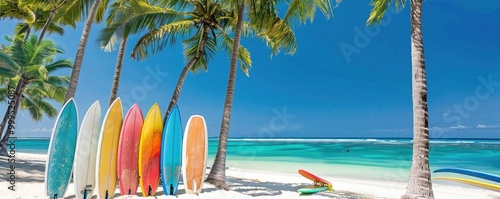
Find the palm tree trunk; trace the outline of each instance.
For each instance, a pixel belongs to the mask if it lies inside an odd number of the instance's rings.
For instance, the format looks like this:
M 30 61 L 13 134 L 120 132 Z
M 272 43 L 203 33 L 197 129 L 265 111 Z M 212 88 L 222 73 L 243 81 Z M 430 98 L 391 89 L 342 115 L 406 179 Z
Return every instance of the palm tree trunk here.
M 176 86 L 171 98 L 171 100 L 168 107 L 163 120 L 163 124 L 166 124 L 167 119 L 171 111 L 177 103 L 183 84 L 184 81 L 190 69 L 191 69 L 194 64 L 196 64 L 201 57 L 204 53 L 204 45 L 206 42 L 208 38 L 210 28 L 209 25 L 204 25 L 204 30 L 203 34 L 202 39 L 199 44 L 196 56 L 191 59 L 186 65 L 183 69 L 180 75 Z
M 225 180 L 226 176 L 225 172 L 226 164 L 226 157 L 228 134 L 229 127 L 232 108 L 232 103 L 234 94 L 236 74 L 236 69 L 241 36 L 243 20 L 244 6 L 244 1 L 240 0 L 238 3 L 238 19 L 235 30 L 233 47 L 232 51 L 229 75 L 227 88 L 223 114 L 220 133 L 217 153 L 213 165 L 209 174 L 206 181 L 211 184 L 221 189 L 229 190 Z
M 68 89 L 66 94 L 65 101 L 66 102 L 71 98 L 73 98 L 75 94 L 80 72 L 83 59 L 88 39 L 92 26 L 93 21 L 98 7 L 101 1 L 102 0 L 95 0 L 91 8 L 91 10 L 86 21 L 82 32 L 82 36 L 80 41 L 76 55 L 75 61 L 72 72 Z
M 31 28 L 28 24 L 28 27 L 25 33 L 25 35 L 23 39 L 24 41 L 28 41 L 27 40 L 29 37 L 31 30 Z
M 16 98 L 15 99 L 16 103 L 14 107 L 9 115 L 12 116 L 9 120 L 9 124 L 13 123 L 12 124 L 14 127 L 15 121 L 16 116 L 17 118 L 17 113 L 20 105 L 24 89 L 25 89 L 28 82 L 25 80 L 24 76 L 21 76 L 21 77 L 18 84 L 22 86 L 17 86 L 15 94 Z M 7 130 L 0 142 L 0 155 L 8 156 L 7 148 L 7 144 L 13 129 L 14 128 L 7 128 Z
M 401 197 L 404 198 L 434 198 L 432 187 L 431 177 L 429 165 L 429 139 L 428 116 L 427 93 L 427 88 L 423 42 L 422 25 L 421 19 L 422 9 L 422 0 L 411 0 L 411 42 L 412 64 L 412 90 L 414 120 L 413 151 L 412 164 L 406 194 Z
M 115 101 L 118 91 L 120 80 L 121 73 L 123 64 L 123 59 L 125 51 L 125 49 L 127 41 L 127 37 L 124 37 L 121 42 L 118 54 L 115 71 L 111 93 L 109 105 L 111 106 L 111 104 Z
M 13 110 L 8 107 L 10 107 L 10 103 L 6 110 L 6 112 L 3 119 L 1 124 L 0 125 L 0 137 L 2 137 L 2 134 L 4 131 L 8 120 L 9 114 Z M 23 77 L 22 75 L 16 87 L 14 98 L 11 102 L 15 102 L 14 106 L 16 103 L 17 105 L 17 102 L 18 98 L 16 97 L 18 92 L 16 91 L 19 91 L 22 85 L 21 82 L 23 81 Z
M 39 37 L 37 41 L 36 46 L 38 46 L 44 37 L 45 34 L 48 28 L 52 22 L 53 21 L 53 17 L 54 17 L 56 13 L 58 8 L 54 9 L 53 9 L 50 14 L 49 17 L 44 25 L 42 29 Z

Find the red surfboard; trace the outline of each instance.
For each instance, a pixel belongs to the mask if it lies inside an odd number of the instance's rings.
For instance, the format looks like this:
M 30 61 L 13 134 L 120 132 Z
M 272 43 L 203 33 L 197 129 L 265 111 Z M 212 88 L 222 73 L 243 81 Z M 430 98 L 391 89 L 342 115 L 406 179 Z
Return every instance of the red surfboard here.
M 298 172 L 304 177 L 314 182 L 314 185 L 319 186 L 328 186 L 330 190 L 332 184 L 328 181 L 313 174 L 309 172 L 302 169 L 299 169 Z
M 121 195 L 135 195 L 137 191 L 139 183 L 138 163 L 139 151 L 139 143 L 143 125 L 143 116 L 141 111 L 138 105 L 134 104 L 130 109 L 127 114 L 123 123 L 123 126 L 121 130 L 119 146 L 118 151 L 117 166 L 118 178 L 119 186 Z

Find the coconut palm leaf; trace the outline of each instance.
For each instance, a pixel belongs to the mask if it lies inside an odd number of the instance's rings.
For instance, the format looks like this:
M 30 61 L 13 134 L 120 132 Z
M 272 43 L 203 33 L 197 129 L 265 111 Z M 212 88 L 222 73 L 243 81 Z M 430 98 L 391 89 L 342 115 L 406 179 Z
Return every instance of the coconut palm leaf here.
M 103 29 L 99 37 L 98 41 L 105 49 L 105 51 L 111 51 L 121 39 L 128 36 L 124 34 L 133 34 L 147 29 L 152 30 L 160 26 L 173 21 L 184 18 L 185 14 L 169 8 L 164 8 L 156 6 L 150 5 L 146 2 L 142 1 L 130 1 L 126 8 L 121 8 L 119 12 L 114 14 L 113 22 L 107 28 Z
M 167 44 L 173 45 L 176 41 L 176 35 L 181 35 L 181 37 L 185 35 L 190 32 L 193 22 L 191 19 L 187 19 L 174 22 L 164 25 L 159 28 L 148 33 L 141 37 L 133 48 L 131 56 L 140 60 L 144 59 L 148 57 L 148 49 L 150 49 L 152 55 L 156 53 L 163 50 Z
M 15 61 L 11 59 L 11 57 L 3 53 L 0 53 L 0 77 L 11 78 L 15 77 L 20 69 L 21 68 Z
M 54 62 L 47 64 L 45 67 L 49 73 L 54 71 L 57 70 L 65 68 L 72 68 L 73 66 L 72 62 L 68 59 L 64 59 L 62 60 L 58 60 Z
M 367 20 L 367 24 L 371 26 L 375 24 L 377 24 L 381 23 L 383 17 L 391 5 L 395 5 L 395 8 L 399 10 L 399 9 L 404 8 L 405 3 L 406 5 L 406 0 L 371 0 L 370 5 L 373 6 L 372 10 L 371 10 L 369 18 Z
M 203 35 L 206 34 L 208 38 L 209 33 L 204 33 L 204 28 L 199 28 L 199 32 L 192 37 L 183 41 L 184 51 L 184 55 L 186 60 L 190 60 L 196 58 L 194 57 L 200 56 L 198 61 L 189 69 L 194 72 L 195 72 L 201 69 L 208 70 L 207 62 L 213 58 L 217 51 L 217 47 L 215 43 L 215 40 L 211 38 L 203 39 Z M 203 53 L 199 56 L 199 49 L 203 47 Z

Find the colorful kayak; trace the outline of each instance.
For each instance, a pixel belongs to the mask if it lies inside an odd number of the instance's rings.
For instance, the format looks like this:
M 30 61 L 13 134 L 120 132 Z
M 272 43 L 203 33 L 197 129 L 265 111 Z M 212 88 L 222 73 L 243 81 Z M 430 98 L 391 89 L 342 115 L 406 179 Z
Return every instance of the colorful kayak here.
M 168 117 L 164 129 L 162 142 L 161 155 L 161 165 L 160 170 L 163 190 L 165 195 L 176 195 L 181 175 L 181 167 L 182 163 L 181 159 L 182 153 L 182 127 L 181 118 L 179 110 L 177 106 L 175 106 Z
M 488 189 L 495 191 L 500 192 L 500 185 L 483 182 L 478 181 L 474 180 L 460 178 L 450 177 L 437 177 L 433 179 L 442 180 L 447 180 L 459 182 L 476 186 Z
M 298 188 L 298 192 L 302 193 L 303 194 L 312 194 L 323 191 L 328 190 L 328 187 L 322 186 L 310 186 L 306 187 L 303 188 L 299 189 Z
M 45 176 L 44 180 L 46 196 L 53 198 L 63 198 L 71 178 L 78 132 L 78 114 L 76 105 L 73 99 L 69 99 L 62 108 L 57 118 L 53 129 L 48 151 L 48 156 L 46 164 Z
M 148 113 L 144 122 L 140 141 L 139 152 L 139 169 L 140 183 L 141 189 L 143 196 L 150 196 L 154 195 L 157 189 L 159 184 L 160 170 L 160 150 L 161 146 L 162 134 L 163 123 L 161 114 L 160 109 L 156 102 L 151 108 Z
M 189 118 L 187 123 L 184 135 L 183 142 L 182 166 L 183 180 L 186 192 L 192 194 L 198 194 L 201 192 L 203 184 L 205 178 L 207 157 L 208 147 L 208 136 L 207 129 L 205 121 L 203 117 L 198 115 L 194 115 Z
M 94 189 L 95 181 L 95 169 L 98 143 L 99 139 L 99 135 L 102 123 L 102 115 L 99 101 L 95 101 L 90 107 L 85 115 L 80 128 L 76 148 L 73 172 L 73 181 L 76 198 L 81 199 L 90 198 Z
M 96 176 L 97 198 L 105 199 L 113 197 L 115 192 L 117 179 L 117 164 L 116 166 L 117 159 L 118 145 L 123 117 L 122 110 L 122 106 L 120 98 L 117 98 L 110 106 L 105 116 L 101 130 L 98 145 L 96 168 Z
M 466 175 L 483 179 L 491 181 L 498 183 L 500 183 L 500 176 L 492 174 L 482 172 L 471 170 L 456 168 L 442 168 L 444 169 L 439 169 L 434 171 L 434 173 L 446 172 L 460 174 Z
M 139 157 L 139 146 L 141 133 L 143 125 L 143 116 L 141 111 L 138 105 L 134 104 L 129 110 L 124 120 L 123 125 L 121 129 L 120 138 L 118 149 L 117 165 L 117 169 L 118 181 L 121 195 L 135 195 L 137 191 L 139 184 L 138 159 Z

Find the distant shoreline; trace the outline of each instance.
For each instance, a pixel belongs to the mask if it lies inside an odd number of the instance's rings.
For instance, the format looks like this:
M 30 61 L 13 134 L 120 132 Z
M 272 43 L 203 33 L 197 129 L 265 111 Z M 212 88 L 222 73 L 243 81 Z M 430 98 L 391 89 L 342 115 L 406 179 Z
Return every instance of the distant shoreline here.
M 373 139 L 388 140 L 392 139 L 401 140 L 411 140 L 414 138 L 402 137 L 261 137 L 231 137 L 228 139 L 321 139 L 342 140 L 346 139 L 359 140 L 366 140 Z M 500 143 L 500 138 L 430 138 L 431 142 L 433 140 L 498 140 Z M 23 140 L 22 139 L 45 140 L 50 140 L 50 137 L 18 137 L 14 138 L 11 139 Z M 209 137 L 209 139 L 218 139 L 218 137 Z

